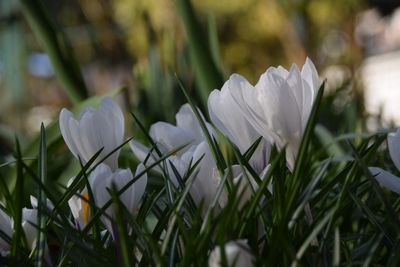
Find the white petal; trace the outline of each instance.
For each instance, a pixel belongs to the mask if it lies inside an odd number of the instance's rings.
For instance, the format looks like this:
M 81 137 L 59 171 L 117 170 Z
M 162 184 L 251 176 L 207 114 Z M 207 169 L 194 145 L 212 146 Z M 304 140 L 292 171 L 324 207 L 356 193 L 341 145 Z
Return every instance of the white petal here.
M 149 134 L 157 145 L 159 143 L 168 151 L 161 151 L 165 153 L 169 152 L 185 144 L 196 142 L 193 138 L 188 132 L 183 129 L 164 122 L 157 122 L 150 127 Z M 184 152 L 184 149 L 180 151 L 179 150 L 178 154 Z
M 321 84 L 320 80 L 319 79 L 318 73 L 314 65 L 311 60 L 307 57 L 306 61 L 302 68 L 301 74 L 303 81 L 304 92 L 303 99 L 303 124 L 304 128 L 312 107 L 313 102 L 315 98 L 317 92 Z
M 35 199 L 35 197 L 31 195 L 30 197 L 30 201 L 33 208 L 36 209 L 38 208 L 38 201 L 36 197 Z M 46 207 L 48 210 L 52 210 L 54 209 L 54 205 L 52 203 L 49 199 L 46 199 Z
M 256 89 L 249 84 L 248 81 L 238 74 L 233 74 L 230 78 L 224 85 L 221 91 L 214 90 L 211 94 L 208 101 L 208 105 L 211 118 L 214 122 L 238 147 L 243 154 L 255 141 L 259 136 L 263 136 L 267 138 L 271 141 L 273 140 L 269 131 L 266 119 L 263 115 L 263 111 L 261 106 L 257 100 Z M 258 171 L 262 170 L 268 162 L 269 156 L 270 145 L 267 140 L 263 140 L 253 155 L 250 161 L 251 165 Z
M 150 149 L 147 148 L 147 147 L 140 143 L 135 140 L 131 140 L 129 143 L 131 149 L 135 155 L 137 159 L 141 162 L 143 162 L 148 158 L 147 163 L 146 161 L 146 166 L 149 166 L 155 162 L 158 157 L 154 151 L 149 157 Z M 162 168 L 161 170 L 160 166 L 156 166 L 152 169 L 160 173 L 162 173 Z
M 108 177 L 111 177 L 113 173 L 110 167 L 106 164 L 102 163 L 103 164 L 99 164 L 91 173 L 88 179 L 91 186 L 95 186 L 97 182 L 100 182 L 98 181 L 104 179 L 102 178 L 108 179 Z
M 168 164 L 167 165 L 168 175 L 170 179 L 174 186 L 178 187 L 179 185 L 178 179 L 172 167 L 173 165 L 176 170 L 182 179 L 185 175 L 186 175 L 193 157 L 193 153 L 195 149 L 198 146 L 191 146 L 186 152 L 179 156 L 171 155 L 167 160 Z M 194 162 L 191 163 L 194 164 Z
M 224 109 L 223 109 L 218 106 L 222 101 L 223 95 L 223 91 L 227 83 L 228 82 L 226 82 L 220 91 L 216 89 L 211 92 L 208 98 L 208 109 L 211 120 L 211 121 L 218 129 L 224 133 L 224 134 L 229 136 L 229 131 L 225 126 L 223 122 L 221 117 L 224 117 Z
M 95 201 L 97 207 L 102 208 L 111 198 L 107 188 L 111 188 L 113 174 L 111 170 L 108 166 L 104 164 L 100 164 L 89 176 L 89 181 L 93 194 Z M 113 207 L 111 206 L 105 211 L 109 216 L 113 216 Z
M 112 176 L 111 184 L 114 183 L 116 187 L 117 191 L 121 189 L 133 179 L 133 177 L 132 173 L 130 169 L 118 169 Z M 135 203 L 135 184 L 133 184 L 119 196 L 120 199 L 123 205 L 132 213 L 133 213 L 136 208 L 137 203 Z
M 268 135 L 269 131 L 266 119 L 263 114 L 263 110 L 262 107 L 258 101 L 258 92 L 246 79 L 241 76 L 237 74 L 233 74 L 230 78 L 230 84 L 240 84 L 240 86 L 231 86 L 230 89 L 231 96 L 234 100 L 238 108 L 238 112 L 243 115 L 252 126 L 257 131 L 258 135 L 263 136 L 268 140 L 272 142 L 274 140 Z
M 290 72 L 283 67 L 281 66 L 276 67 L 278 68 L 271 67 L 271 72 L 277 75 L 283 77 L 281 78 L 287 79 L 287 76 L 288 78 Z
M 113 126 L 114 142 L 118 145 L 122 144 L 124 136 L 124 117 L 121 108 L 109 97 L 105 97 L 102 101 L 99 111 L 104 114 L 102 115 L 111 122 Z
M 111 199 L 108 189 L 112 189 L 113 183 L 118 191 L 121 189 L 133 179 L 132 172 L 128 169 L 117 169 L 114 173 L 106 164 L 100 164 L 92 174 L 94 178 L 90 179 L 95 200 L 97 206 L 101 208 Z M 121 194 L 119 197 L 123 205 L 132 212 L 135 212 L 139 201 L 144 191 L 144 188 L 147 181 L 147 176 L 142 177 Z M 101 218 L 108 231 L 113 235 L 112 223 L 111 219 L 115 217 L 115 206 L 111 205 L 105 212 L 109 217 L 105 216 Z M 144 165 L 138 165 L 142 167 L 139 167 L 144 169 Z M 98 167 L 102 168 L 97 169 Z
M 240 201 L 238 207 L 240 209 L 242 209 L 246 202 L 250 200 L 254 192 L 254 187 L 251 182 L 252 180 L 251 174 L 246 170 L 246 173 L 247 177 L 244 175 L 242 167 L 238 165 L 234 166 L 231 167 L 237 169 L 233 172 L 233 181 L 236 186 L 238 186 L 238 192 L 237 197 L 240 197 Z M 249 184 L 249 180 L 250 178 L 250 182 Z
M 79 227 L 83 227 L 84 225 L 83 210 L 81 197 L 80 199 L 78 196 L 74 195 L 68 200 L 68 204 L 72 214 Z
M 297 104 L 298 110 L 298 112 L 301 116 L 303 113 L 303 91 L 304 91 L 303 87 L 303 83 L 300 71 L 297 66 L 297 65 L 293 64 L 291 67 L 289 74 L 286 79 L 286 81 L 292 93 Z
M 321 83 L 319 79 L 318 73 L 312 61 L 307 57 L 305 63 L 302 68 L 301 74 L 303 79 L 306 81 L 310 88 L 312 88 L 313 93 L 313 97 L 314 99 L 315 95 L 319 88 Z
M 387 138 L 388 142 L 388 147 L 391 158 L 397 169 L 400 170 L 400 129 L 399 127 L 395 133 L 389 133 Z
M 85 162 L 89 161 L 94 155 L 97 152 L 103 147 L 103 150 L 96 160 L 96 163 L 106 155 L 111 150 L 107 147 L 107 143 L 103 142 L 102 136 L 108 132 L 103 129 L 106 129 L 102 123 L 99 115 L 93 112 L 94 113 L 88 113 L 84 114 L 79 122 L 80 132 L 81 141 L 84 149 L 87 155 L 87 158 L 84 158 Z
M 97 163 L 106 155 L 122 144 L 124 131 L 124 118 L 121 110 L 116 103 L 109 98 L 104 98 L 98 111 L 92 108 L 86 108 L 81 111 L 78 120 L 75 120 L 70 112 L 64 109 L 60 112 L 60 128 L 67 145 L 76 158 L 80 157 L 85 164 L 93 155 L 102 148 L 104 149 L 95 162 Z M 114 170 L 118 167 L 118 160 L 119 150 L 104 161 L 107 164 Z
M 12 232 L 11 219 L 1 208 L 0 211 L 0 230 L 6 234 L 7 236 L 11 238 L 12 236 Z M 0 251 L 9 251 L 11 248 L 11 244 L 8 243 L 0 237 Z
M 22 213 L 22 227 L 25 233 L 25 234 L 29 248 L 32 249 L 35 247 L 36 240 L 37 234 L 37 228 L 34 226 L 37 226 L 37 219 L 38 213 L 37 215 L 37 210 L 33 209 L 31 209 L 23 208 Z
M 232 142 L 236 144 L 243 154 L 254 142 L 260 136 L 242 113 L 237 111 L 240 107 L 235 101 L 231 94 L 239 93 L 241 94 L 240 90 L 242 90 L 240 82 L 241 81 L 232 77 L 222 87 L 221 91 L 215 90 L 211 93 L 208 99 L 208 106 L 210 117 L 213 122 Z M 244 101 L 239 96 L 236 101 Z M 245 105 L 243 102 L 241 106 Z
M 216 185 L 216 189 L 217 188 L 221 185 L 221 179 L 220 174 L 217 168 L 214 168 L 213 170 L 213 174 L 212 178 L 213 182 L 212 184 Z M 226 206 L 228 202 L 228 196 L 224 189 L 218 199 L 219 208 L 222 208 Z M 235 174 L 232 175 L 235 176 Z
M 188 133 L 190 134 L 190 138 L 194 140 L 193 144 L 198 144 L 205 140 L 205 136 L 197 118 L 194 113 L 191 106 L 188 104 L 184 104 L 180 109 L 176 115 L 176 123 L 177 127 L 184 129 Z M 217 136 L 209 123 L 206 122 L 204 117 L 199 109 L 198 110 L 203 121 L 204 121 L 209 132 L 215 139 Z
M 246 90 L 242 90 L 243 92 L 243 96 L 248 112 L 244 114 L 250 114 L 250 117 L 248 117 L 248 120 L 253 126 L 257 131 L 259 135 L 263 136 L 268 142 L 273 143 L 278 139 L 278 136 L 272 131 L 270 126 L 271 122 L 270 115 L 266 116 L 265 107 L 271 104 L 265 103 L 263 98 L 265 93 L 263 88 L 269 88 L 270 86 L 266 84 L 269 80 L 264 77 L 271 73 L 271 68 L 269 68 L 260 78 L 255 87 L 250 87 Z
M 33 208 L 36 209 L 38 208 L 38 203 L 37 198 L 31 195 L 30 196 L 30 202 Z
M 82 112 L 78 121 L 79 125 L 79 136 L 81 141 L 82 149 L 86 155 L 84 159 L 86 163 L 100 148 L 104 147 L 100 140 L 99 135 L 99 131 L 101 131 L 101 125 L 98 130 L 97 127 L 93 128 L 95 123 L 93 121 L 95 118 L 95 110 L 87 109 L 86 112 Z
M 74 120 L 71 112 L 64 108 L 63 108 L 60 113 L 59 120 L 59 124 L 61 133 L 66 143 L 72 154 L 77 158 L 79 154 L 79 150 L 71 133 L 70 124 L 70 120 Z
M 190 133 L 192 138 L 194 138 L 195 144 L 201 142 L 201 140 L 203 140 L 202 130 L 194 113 L 190 105 L 188 104 L 184 104 L 179 110 L 177 114 L 176 115 L 176 123 L 177 127 L 181 128 Z
M 82 117 L 88 114 L 92 114 L 96 113 L 96 109 L 92 107 L 87 107 L 83 108 L 80 112 L 78 117 L 78 121 L 79 121 L 83 118 Z
M 79 158 L 84 162 L 82 163 L 86 163 L 86 159 L 90 157 L 83 145 L 81 140 L 81 136 L 79 122 L 74 119 L 70 119 L 68 122 L 68 125 L 71 136 L 75 143 L 77 151 L 76 154 L 77 152 L 76 156 L 73 152 L 74 156 L 78 159 Z
M 295 161 L 297 157 L 298 149 L 299 151 L 300 141 L 302 140 L 296 139 L 289 142 L 286 148 L 286 157 L 287 165 L 290 171 L 293 171 L 295 165 Z
M 380 168 L 374 167 L 369 167 L 368 169 L 378 182 L 380 185 L 398 194 L 400 194 L 400 178 Z
M 260 103 L 264 103 L 264 115 L 267 121 L 270 131 L 274 133 L 274 140 L 281 147 L 285 145 L 294 133 L 301 131 L 301 116 L 299 112 L 296 100 L 290 87 L 282 77 L 273 74 L 269 75 L 264 75 L 260 79 L 261 83 L 257 83 L 256 87 L 259 91 L 259 96 L 258 100 Z
M 314 100 L 314 96 L 313 88 L 310 88 L 308 84 L 303 80 L 303 95 L 302 114 L 302 131 L 304 132 L 306 126 L 310 115 Z
M 73 195 L 68 201 L 68 203 L 69 207 L 77 225 L 79 228 L 83 228 L 85 226 L 84 217 L 83 201 L 80 196 L 77 195 Z M 68 188 L 72 183 L 75 178 L 76 177 L 71 177 L 73 178 L 70 178 L 67 184 Z M 82 195 L 87 193 L 87 191 L 85 187 L 79 194 Z
M 206 142 L 201 142 L 197 147 L 193 154 L 193 165 L 201 158 L 201 160 L 197 168 L 198 172 L 190 191 L 193 198 L 196 203 L 201 203 L 199 202 L 204 201 L 203 212 L 207 210 L 211 202 L 215 195 L 218 186 L 214 183 L 213 176 L 213 172 L 215 167 L 216 169 L 216 164 L 212 155 L 209 147 Z
M 252 156 L 249 161 L 250 164 L 255 171 L 259 174 L 262 172 L 269 162 L 269 158 L 271 150 L 271 146 L 270 143 L 263 138 L 254 152 Z
M 255 257 L 250 253 L 250 248 L 247 244 L 246 240 L 238 240 L 236 241 L 230 241 L 224 245 L 224 252 L 227 262 L 227 266 L 232 267 L 234 266 L 239 267 L 247 267 L 254 266 L 253 262 Z M 211 253 L 208 262 L 209 267 L 218 267 L 222 266 L 222 257 L 220 247 L 216 247 Z
M 108 157 L 104 162 L 106 164 L 113 170 L 116 170 L 118 167 L 118 158 L 120 153 L 120 149 L 116 150 L 118 151 L 114 151 L 118 146 L 122 145 L 122 139 L 116 140 L 114 136 L 114 131 L 106 131 L 102 130 L 101 132 L 100 130 L 100 139 L 101 145 L 105 146 L 104 147 L 104 151 L 102 151 L 101 156 L 99 159 L 101 159 L 108 154 L 113 151 L 113 154 Z M 98 118 L 98 124 L 103 123 L 102 128 L 105 129 L 113 127 L 113 122 L 109 120 L 111 119 L 109 118 L 104 118 L 101 120 Z M 96 117 L 101 117 L 98 115 L 98 113 Z
M 130 147 L 132 151 L 135 155 L 138 160 L 142 162 L 144 161 L 150 152 L 150 149 L 149 149 L 145 146 L 139 142 L 138 142 L 135 140 L 131 140 L 129 143 Z
M 297 154 L 298 145 L 300 142 L 302 135 L 302 120 L 298 105 L 292 90 L 288 83 L 281 77 L 267 71 L 260 79 L 256 86 L 259 91 L 259 102 L 264 104 L 264 115 L 267 120 L 267 124 L 270 130 L 273 134 L 273 139 L 279 150 L 286 145 L 291 148 L 287 151 L 287 160 L 290 166 L 294 165 L 294 160 Z

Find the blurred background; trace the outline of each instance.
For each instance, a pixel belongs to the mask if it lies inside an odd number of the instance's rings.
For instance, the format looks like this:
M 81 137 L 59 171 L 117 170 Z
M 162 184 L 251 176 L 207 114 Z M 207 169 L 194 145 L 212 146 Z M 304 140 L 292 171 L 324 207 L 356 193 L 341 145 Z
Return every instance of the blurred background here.
M 61 107 L 71 108 L 79 102 L 79 97 L 75 99 L 67 92 L 68 81 L 59 78 L 58 73 L 69 64 L 79 68 L 71 77 L 82 75 L 80 98 L 108 93 L 117 88 L 124 87 L 118 99 L 127 110 L 136 112 L 146 126 L 158 120 L 173 121 L 175 113 L 184 101 L 175 73 L 204 110 L 204 91 L 221 87 L 223 81 L 235 72 L 243 75 L 253 84 L 269 66 L 281 65 L 287 68 L 293 63 L 302 66 L 306 57 L 310 57 L 316 65 L 321 77 L 328 80 L 321 120 L 326 128 L 333 132 L 345 132 L 375 130 L 381 126 L 400 125 L 400 110 L 397 103 L 400 95 L 400 1 L 382 0 L 194 0 L 190 2 L 178 0 L 90 0 L 30 1 L 0 0 L 0 155 L 7 155 L 14 146 L 15 131 L 24 147 L 38 133 L 41 121 L 47 124 L 57 119 Z M 194 53 L 204 48 L 209 52 L 212 62 L 209 69 L 218 74 L 211 84 L 195 68 L 203 58 Z M 57 67 L 52 60 L 51 46 L 45 37 L 46 29 L 55 36 L 54 42 L 59 44 L 68 64 Z M 42 16 L 47 24 L 39 24 L 38 14 Z M 79 81 L 74 85 L 79 87 Z

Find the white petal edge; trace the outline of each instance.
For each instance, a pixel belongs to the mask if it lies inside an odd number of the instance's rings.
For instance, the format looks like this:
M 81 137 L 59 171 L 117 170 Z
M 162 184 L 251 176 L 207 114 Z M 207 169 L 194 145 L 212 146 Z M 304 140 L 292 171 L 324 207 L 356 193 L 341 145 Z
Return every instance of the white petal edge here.
M 72 134 L 71 135 L 70 128 L 70 120 L 74 120 L 72 113 L 68 110 L 64 108 L 63 108 L 60 113 L 59 118 L 59 122 L 60 130 L 64 140 L 72 154 L 77 158 L 79 154 L 79 151 L 76 144 Z
M 379 184 L 384 187 L 398 194 L 400 194 L 400 178 L 394 175 L 389 172 L 377 167 L 368 167 L 369 170 Z

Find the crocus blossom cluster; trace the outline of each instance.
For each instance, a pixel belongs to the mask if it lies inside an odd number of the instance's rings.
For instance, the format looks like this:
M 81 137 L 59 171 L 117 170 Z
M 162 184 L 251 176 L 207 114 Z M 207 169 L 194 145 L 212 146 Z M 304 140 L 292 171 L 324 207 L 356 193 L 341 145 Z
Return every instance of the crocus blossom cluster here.
M 59 122 L 62 135 L 67 145 L 74 156 L 86 163 L 101 149 L 103 149 L 94 163 L 100 163 L 90 174 L 88 179 L 94 198 L 93 202 L 99 207 L 103 207 L 111 198 L 109 191 L 114 185 L 116 190 L 120 190 L 134 178 L 130 169 L 119 169 L 118 164 L 119 146 L 122 144 L 124 135 L 124 116 L 119 106 L 110 97 L 105 97 L 100 106 L 99 111 L 92 108 L 84 109 L 80 114 L 78 120 L 74 119 L 72 113 L 65 109 L 61 110 Z M 144 173 L 139 179 L 119 196 L 122 203 L 130 212 L 134 213 L 145 190 L 147 182 L 147 176 L 144 172 L 144 165 L 139 165 L 136 171 L 136 175 Z M 91 214 L 90 210 L 88 189 L 86 187 L 80 192 L 79 192 L 68 201 L 77 228 L 82 228 L 89 222 Z M 111 206 L 106 210 L 102 220 L 107 229 L 113 234 L 112 220 L 115 216 L 115 208 Z M 75 178 L 74 176 L 67 184 L 71 185 Z
M 311 60 L 307 59 L 301 70 L 294 64 L 288 71 L 281 67 L 271 67 L 262 75 L 254 87 L 245 78 L 237 74 L 232 75 L 220 90 L 213 90 L 208 99 L 208 110 L 212 123 L 237 146 L 240 152 L 244 153 L 261 137 L 261 141 L 249 161 L 250 165 L 258 175 L 262 178 L 268 169 L 269 156 L 272 144 L 279 150 L 286 148 L 286 157 L 288 169 L 293 169 L 303 133 L 318 89 L 320 85 L 318 74 Z M 151 166 L 155 171 L 168 178 L 173 186 L 178 188 L 182 179 L 189 180 L 194 179 L 189 193 L 197 205 L 203 204 L 203 214 L 213 200 L 221 179 L 216 169 L 216 163 L 201 126 L 190 105 L 185 103 L 176 114 L 176 125 L 164 122 L 157 122 L 150 127 L 149 135 L 156 147 L 150 148 L 134 139 L 130 142 L 130 146 L 137 159 L 141 162 L 136 171 L 136 175 Z M 101 206 L 111 200 L 107 190 L 114 184 L 117 189 L 133 179 L 132 171 L 118 169 L 119 147 L 122 143 L 124 134 L 124 119 L 121 108 L 109 98 L 105 97 L 98 111 L 92 108 L 84 109 L 76 120 L 68 110 L 63 109 L 60 114 L 60 129 L 66 143 L 73 155 L 85 164 L 102 148 L 101 154 L 93 163 L 98 165 L 89 176 L 89 184 L 92 190 L 95 204 Z M 87 187 L 68 200 L 77 228 L 83 228 L 90 219 Z M 147 175 L 144 175 L 120 196 L 122 203 L 132 212 L 136 209 L 147 183 Z M 246 183 L 249 173 L 243 171 L 238 165 L 230 166 L 234 177 L 233 182 L 239 185 L 245 201 L 251 197 L 252 189 L 257 189 L 257 183 L 251 179 Z M 112 230 L 113 207 L 108 207 L 103 221 L 108 230 Z M 205 124 L 209 135 L 218 140 L 214 129 L 198 111 Z M 222 193 L 219 203 L 223 207 L 226 196 Z M 160 163 L 160 158 L 168 153 L 173 154 Z M 196 163 L 196 168 L 188 176 L 189 171 Z

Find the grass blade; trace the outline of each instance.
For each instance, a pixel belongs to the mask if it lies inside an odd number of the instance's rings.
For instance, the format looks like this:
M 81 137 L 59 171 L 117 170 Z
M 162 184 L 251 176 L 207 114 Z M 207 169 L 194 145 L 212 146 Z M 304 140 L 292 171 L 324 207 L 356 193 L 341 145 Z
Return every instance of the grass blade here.
M 24 191 L 24 181 L 23 172 L 22 157 L 19 142 L 16 137 L 16 148 L 17 170 L 17 178 L 15 190 L 13 199 L 14 199 L 13 203 L 14 217 L 14 233 L 12 239 L 11 253 L 12 265 L 17 267 L 19 258 L 19 252 L 22 243 L 23 245 L 24 235 L 22 225 L 22 214 Z
M 37 217 L 38 227 L 37 232 L 36 251 L 35 266 L 40 267 L 44 266 L 45 243 L 46 237 L 46 233 L 45 229 L 46 227 L 46 217 L 44 211 L 47 207 L 46 202 L 46 196 L 43 190 L 41 185 L 38 188 L 38 219 Z M 38 171 L 40 180 L 42 185 L 45 186 L 47 178 L 47 166 L 46 143 L 46 139 L 45 128 L 42 122 L 41 126 L 40 137 L 40 147 L 38 161 Z
M 264 191 L 267 187 L 271 180 L 273 172 L 274 172 L 281 162 L 285 155 L 284 150 L 282 150 L 279 154 L 273 161 L 271 164 L 271 166 L 268 170 L 267 174 L 261 179 L 262 181 L 254 196 L 253 197 L 250 202 L 249 207 L 246 213 L 242 224 L 239 231 L 239 237 L 242 237 L 242 235 L 246 227 L 249 220 L 254 214 L 258 206 L 262 196 L 264 195 Z
M 307 249 L 323 228 L 329 221 L 334 214 L 335 213 L 335 209 L 331 209 L 324 217 L 320 222 L 314 226 L 311 232 L 303 243 L 297 251 L 295 260 L 293 261 L 291 265 L 292 267 L 300 265 L 299 264 L 299 262 L 302 257 L 306 251 Z

